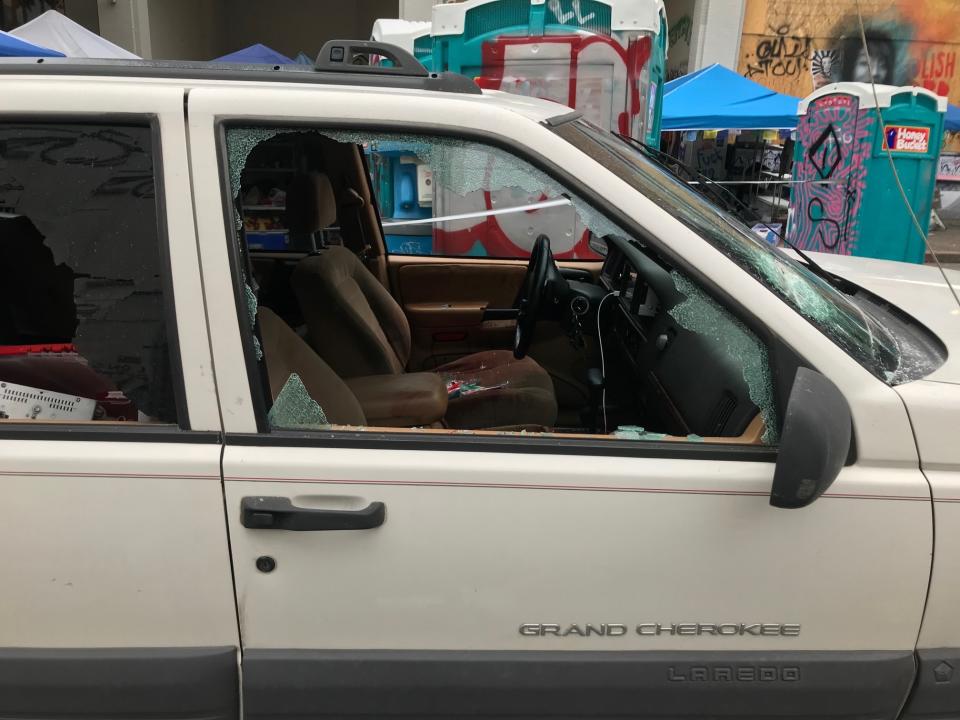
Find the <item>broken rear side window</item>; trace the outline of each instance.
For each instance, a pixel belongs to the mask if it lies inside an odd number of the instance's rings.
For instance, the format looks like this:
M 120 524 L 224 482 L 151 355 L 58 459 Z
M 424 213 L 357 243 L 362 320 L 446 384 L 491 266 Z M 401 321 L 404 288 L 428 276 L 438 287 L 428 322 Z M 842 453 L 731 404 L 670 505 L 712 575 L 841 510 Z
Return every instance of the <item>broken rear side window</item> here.
M 0 421 L 54 420 L 63 422 L 102 421 L 177 423 L 166 321 L 164 271 L 161 261 L 152 131 L 148 125 L 0 123 Z

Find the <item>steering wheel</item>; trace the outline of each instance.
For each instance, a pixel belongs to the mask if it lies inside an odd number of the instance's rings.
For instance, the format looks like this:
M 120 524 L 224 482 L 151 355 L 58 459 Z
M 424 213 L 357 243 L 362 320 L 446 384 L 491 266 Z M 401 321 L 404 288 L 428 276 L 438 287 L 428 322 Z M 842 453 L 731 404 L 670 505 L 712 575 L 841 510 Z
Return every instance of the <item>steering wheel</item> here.
M 556 280 L 564 281 L 552 255 L 549 239 L 546 235 L 540 235 L 534 243 L 525 277 L 515 304 L 518 313 L 514 341 L 514 358 L 521 359 L 526 356 L 533 337 L 534 329 L 538 319 L 544 313 L 546 302 L 552 294 L 551 289 Z

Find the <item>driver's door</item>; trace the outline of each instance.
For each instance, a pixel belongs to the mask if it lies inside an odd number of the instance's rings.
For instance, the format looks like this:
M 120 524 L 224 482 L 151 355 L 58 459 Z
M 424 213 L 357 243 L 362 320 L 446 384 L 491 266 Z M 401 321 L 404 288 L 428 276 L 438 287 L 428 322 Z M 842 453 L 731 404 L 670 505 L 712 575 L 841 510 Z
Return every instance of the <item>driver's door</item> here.
M 829 492 L 803 511 L 781 511 L 768 504 L 777 448 L 686 442 L 673 444 L 528 433 L 483 433 L 353 428 L 279 429 L 267 419 L 249 319 L 236 274 L 242 272 L 232 217 L 225 224 L 220 122 L 272 123 L 363 125 L 383 107 L 374 94 L 211 88 L 193 89 L 189 103 L 191 154 L 206 298 L 211 317 L 211 340 L 225 429 L 224 488 L 243 649 L 243 699 L 246 718 L 401 717 L 894 718 L 914 679 L 913 654 L 929 579 L 932 533 L 928 488 L 918 468 L 904 406 L 890 390 L 705 243 L 674 219 L 599 170 L 582 167 L 583 180 L 654 227 L 664 228 L 678 248 L 697 247 L 691 261 L 746 308 L 833 380 L 851 404 L 858 454 Z M 549 155 L 557 167 L 574 167 L 584 159 L 518 118 L 478 104 L 420 96 L 391 106 L 397 123 L 446 118 L 445 132 L 470 134 L 496 127 L 502 143 L 524 136 L 527 149 Z M 284 529 L 277 508 L 287 507 L 302 531 Z M 251 108 L 264 108 L 269 117 L 251 118 Z M 543 186 L 564 187 L 561 173 Z M 527 167 L 513 153 L 503 160 Z

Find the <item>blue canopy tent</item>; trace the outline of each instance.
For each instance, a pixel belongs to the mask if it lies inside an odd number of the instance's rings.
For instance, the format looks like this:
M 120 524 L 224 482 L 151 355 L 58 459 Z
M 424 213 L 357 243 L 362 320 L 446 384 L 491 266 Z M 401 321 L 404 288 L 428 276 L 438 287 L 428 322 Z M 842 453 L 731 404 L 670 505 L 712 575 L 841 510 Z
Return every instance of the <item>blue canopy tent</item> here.
M 0 57 L 64 57 L 63 53 L 38 46 L 27 42 L 0 30 Z
M 223 56 L 215 59 L 213 62 L 217 62 L 251 64 L 268 64 L 272 65 L 283 64 L 294 64 L 293 60 L 270 48 L 262 44 L 258 43 L 248 47 Z
M 960 107 L 953 105 L 948 105 L 948 108 L 945 119 L 945 129 L 950 132 L 960 132 Z
M 669 82 L 664 87 L 662 131 L 732 129 L 792 129 L 797 126 L 799 98 L 777 93 L 718 64 L 715 64 Z

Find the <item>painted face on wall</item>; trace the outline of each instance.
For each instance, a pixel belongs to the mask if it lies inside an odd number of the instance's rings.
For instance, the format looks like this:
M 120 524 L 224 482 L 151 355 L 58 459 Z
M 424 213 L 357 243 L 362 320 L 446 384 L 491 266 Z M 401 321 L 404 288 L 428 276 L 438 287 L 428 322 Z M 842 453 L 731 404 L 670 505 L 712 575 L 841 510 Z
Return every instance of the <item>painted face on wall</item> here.
M 872 82 L 887 84 L 892 81 L 892 73 L 891 50 L 887 43 L 868 41 L 867 45 L 869 50 L 869 61 L 866 53 L 862 48 L 858 53 L 852 71 L 852 80 L 856 82 Z
M 810 67 L 814 90 L 818 89 L 839 79 L 840 69 L 841 64 L 838 51 L 831 49 L 815 49 L 812 54 Z

